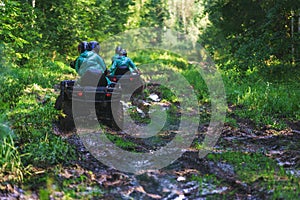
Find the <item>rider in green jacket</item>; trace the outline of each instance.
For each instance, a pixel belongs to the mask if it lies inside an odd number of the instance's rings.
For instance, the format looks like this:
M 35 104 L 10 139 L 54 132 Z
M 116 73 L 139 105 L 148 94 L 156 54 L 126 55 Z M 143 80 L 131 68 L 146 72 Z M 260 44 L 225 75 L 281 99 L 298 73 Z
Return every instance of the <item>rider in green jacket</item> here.
M 111 58 L 112 62 L 112 65 L 114 61 L 118 58 L 119 58 L 120 50 L 121 52 L 122 48 L 121 46 L 117 46 L 115 50 L 115 55 Z
M 106 66 L 102 57 L 99 55 L 100 47 L 99 43 L 95 41 L 91 41 L 93 42 L 89 42 L 88 51 L 83 52 L 80 56 L 82 58 L 82 63 L 78 71 L 78 73 L 81 77 L 88 69 L 100 70 L 103 74 L 106 70 Z M 80 61 L 81 59 L 78 59 L 80 63 Z
M 82 62 L 83 62 L 83 58 L 80 55 L 81 54 L 85 52 L 87 50 L 88 46 L 88 42 L 84 41 L 83 41 L 81 42 L 80 42 L 77 48 L 78 50 L 79 55 L 74 61 L 73 60 L 70 64 L 71 67 L 76 70 L 77 73 L 79 69 Z
M 114 75 L 115 72 L 118 67 L 123 66 L 127 66 L 132 74 L 133 71 L 134 72 L 140 73 L 138 69 L 131 59 L 127 57 L 127 53 L 125 49 L 122 49 L 120 52 L 119 56 L 113 63 L 109 71 L 111 75 Z
M 100 46 L 98 42 L 94 41 L 90 41 L 92 42 L 89 42 L 87 51 L 85 51 L 80 55 L 81 59 L 77 59 L 79 60 L 78 62 L 82 61 L 82 62 L 78 71 L 78 73 L 81 77 L 80 83 L 89 79 L 91 79 L 98 75 L 102 74 L 106 75 L 107 71 L 107 69 L 105 63 L 103 59 L 99 54 L 100 50 Z M 111 81 L 105 76 L 107 83 L 107 84 L 111 84 Z M 84 77 L 83 79 L 84 75 L 86 75 L 85 78 Z

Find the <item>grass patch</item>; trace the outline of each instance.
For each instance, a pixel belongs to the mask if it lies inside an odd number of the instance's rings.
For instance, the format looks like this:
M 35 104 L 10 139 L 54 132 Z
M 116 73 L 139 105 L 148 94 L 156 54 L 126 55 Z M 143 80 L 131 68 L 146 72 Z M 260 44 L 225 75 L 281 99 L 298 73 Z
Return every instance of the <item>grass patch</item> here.
M 8 125 L 8 124 L 3 122 L 3 119 L 0 119 L 0 184 L 5 182 L 8 181 L 15 181 L 19 182 L 23 181 L 24 177 L 24 175 L 29 174 L 29 170 L 30 166 L 26 167 L 24 165 L 22 162 L 22 157 L 26 155 L 25 154 L 21 154 L 18 150 L 18 148 L 14 140 L 15 139 L 15 135 Z
M 287 120 L 296 121 L 300 121 L 300 106 L 299 102 L 300 96 L 300 82 L 290 80 L 280 80 L 282 81 L 274 80 L 273 82 L 267 81 L 271 78 L 266 78 L 262 77 L 257 74 L 253 74 L 243 77 L 237 76 L 232 72 L 227 71 L 223 73 L 223 79 L 225 84 L 228 103 L 232 104 L 235 109 L 232 114 L 236 115 L 238 119 L 250 119 L 256 126 L 256 128 L 263 128 L 267 127 L 279 130 L 287 128 L 287 124 L 285 123 Z M 295 77 L 295 74 L 290 74 L 291 77 Z
M 286 172 L 284 168 L 280 166 L 273 160 L 260 153 L 248 153 L 231 151 L 227 152 L 212 154 L 208 154 L 207 158 L 215 162 L 224 162 L 229 164 L 233 166 L 235 172 L 239 179 L 245 183 L 250 185 L 254 188 L 259 189 L 265 193 L 269 193 L 272 199 L 277 199 L 282 198 L 293 199 L 297 199 L 300 194 L 300 178 L 295 177 Z
M 101 198 L 103 195 L 103 190 L 99 184 L 93 178 L 95 175 L 91 172 L 79 170 L 81 172 L 72 174 L 72 171 L 76 170 L 76 167 L 68 172 L 68 170 L 62 171 L 62 167 L 58 165 L 51 170 L 44 171 L 44 172 L 31 177 L 27 179 L 24 183 L 25 184 L 24 188 L 29 195 L 31 191 L 36 191 L 40 199 L 47 199 L 51 198 L 58 199 L 88 199 Z
M 106 137 L 118 147 L 126 150 L 134 150 L 137 146 L 136 144 L 121 137 L 116 135 L 111 135 L 113 134 L 106 133 Z

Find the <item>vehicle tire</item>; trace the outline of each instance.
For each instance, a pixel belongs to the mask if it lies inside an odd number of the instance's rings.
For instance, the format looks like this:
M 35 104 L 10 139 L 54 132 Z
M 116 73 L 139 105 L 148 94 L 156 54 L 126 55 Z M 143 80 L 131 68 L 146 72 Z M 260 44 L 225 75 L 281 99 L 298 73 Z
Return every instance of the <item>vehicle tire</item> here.
M 141 86 L 137 88 L 134 92 L 134 94 L 141 94 L 143 92 L 144 88 L 144 84 L 142 80 L 140 79 L 138 79 L 136 84 Z
M 61 94 L 57 97 L 54 108 L 58 110 L 61 110 L 62 108 L 62 95 Z
M 113 129 L 117 130 L 121 130 L 123 129 L 124 117 L 124 113 L 123 106 L 121 102 L 119 102 L 117 107 L 112 110 L 117 113 L 113 114 L 112 112 L 111 122 L 110 124 Z
M 62 107 L 63 111 L 65 115 L 66 116 L 60 116 L 59 120 L 60 128 L 63 131 L 71 131 L 75 129 L 75 125 L 72 112 L 72 101 L 68 100 L 64 102 L 63 101 Z

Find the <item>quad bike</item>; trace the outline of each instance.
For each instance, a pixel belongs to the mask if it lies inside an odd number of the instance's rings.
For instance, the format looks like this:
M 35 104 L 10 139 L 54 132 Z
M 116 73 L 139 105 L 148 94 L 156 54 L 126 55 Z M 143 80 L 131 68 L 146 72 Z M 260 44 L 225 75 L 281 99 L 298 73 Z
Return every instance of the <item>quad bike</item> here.
M 79 116 L 88 117 L 90 113 L 95 112 L 97 117 L 98 121 L 108 125 L 117 130 L 121 129 L 123 124 L 123 107 L 120 101 L 122 93 L 122 88 L 121 90 L 120 84 L 113 82 L 108 84 L 104 74 L 96 72 L 89 72 L 84 75 L 78 84 L 75 80 L 67 80 L 61 81 L 59 86 L 60 94 L 57 99 L 54 107 L 58 110 L 62 110 L 65 116 L 60 116 L 58 123 L 60 129 L 64 131 L 69 131 L 75 128 L 74 118 Z M 95 80 L 97 81 L 95 85 Z
M 109 80 L 113 82 L 117 82 L 121 84 L 122 88 L 122 93 L 126 95 L 127 94 L 141 93 L 143 91 L 144 85 L 139 73 L 135 73 L 131 72 L 128 66 L 119 66 L 116 70 L 114 74 L 115 75 L 108 75 Z

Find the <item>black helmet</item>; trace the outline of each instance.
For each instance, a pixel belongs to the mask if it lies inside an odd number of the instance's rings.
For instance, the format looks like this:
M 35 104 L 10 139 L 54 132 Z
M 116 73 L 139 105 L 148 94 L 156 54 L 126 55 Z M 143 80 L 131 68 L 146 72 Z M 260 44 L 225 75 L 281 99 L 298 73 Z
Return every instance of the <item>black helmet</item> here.
M 120 55 L 127 56 L 127 51 L 124 49 L 122 49 L 119 54 Z
M 90 41 L 88 44 L 88 50 L 90 51 L 94 49 L 97 45 L 98 45 L 100 44 L 96 41 Z
M 88 42 L 86 41 L 82 41 L 78 46 L 78 52 L 83 53 L 86 49 L 87 51 L 88 46 Z

